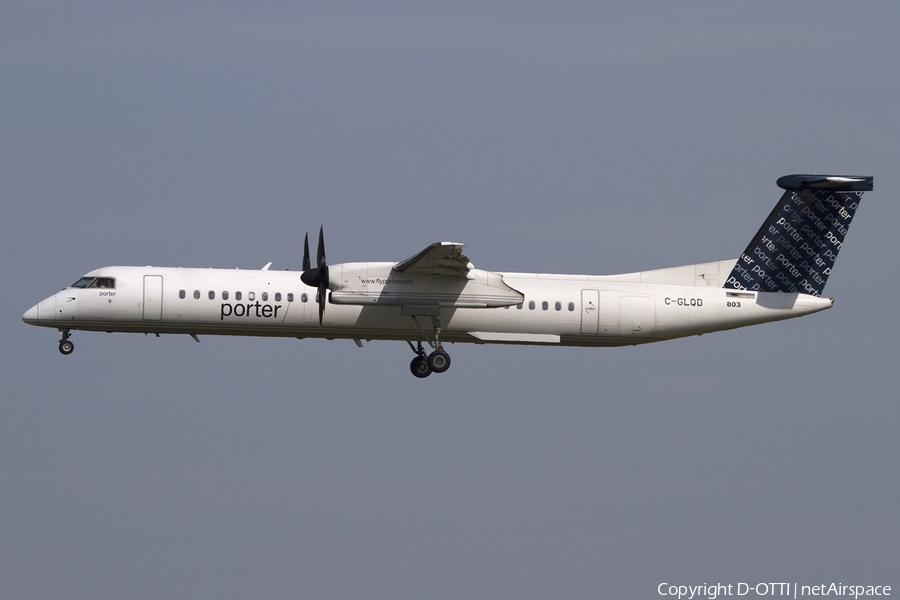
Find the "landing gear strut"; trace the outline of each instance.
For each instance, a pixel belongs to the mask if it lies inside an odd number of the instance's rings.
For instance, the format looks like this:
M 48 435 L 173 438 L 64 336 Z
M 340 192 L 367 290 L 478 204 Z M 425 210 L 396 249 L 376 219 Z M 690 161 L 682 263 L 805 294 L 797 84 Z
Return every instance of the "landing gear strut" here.
M 63 355 L 67 355 L 71 354 L 74 350 L 74 345 L 69 339 L 70 335 L 69 330 L 65 329 L 59 331 L 61 332 L 62 338 L 59 343 L 59 350 Z
M 427 355 L 420 340 L 415 347 L 411 341 L 407 342 L 416 355 L 410 364 L 411 373 L 418 378 L 428 377 L 432 373 L 443 373 L 449 369 L 451 362 L 449 354 L 444 350 L 439 338 L 441 326 L 439 316 L 432 316 L 433 336 L 433 342 L 420 324 L 416 316 L 411 316 L 433 351 Z

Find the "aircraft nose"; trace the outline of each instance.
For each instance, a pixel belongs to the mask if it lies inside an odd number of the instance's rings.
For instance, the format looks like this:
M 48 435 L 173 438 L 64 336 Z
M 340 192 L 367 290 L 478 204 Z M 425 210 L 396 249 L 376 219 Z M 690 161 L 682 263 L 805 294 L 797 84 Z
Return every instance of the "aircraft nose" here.
M 32 324 L 37 324 L 39 317 L 39 304 L 36 304 L 29 309 L 23 314 L 22 319 L 25 323 Z

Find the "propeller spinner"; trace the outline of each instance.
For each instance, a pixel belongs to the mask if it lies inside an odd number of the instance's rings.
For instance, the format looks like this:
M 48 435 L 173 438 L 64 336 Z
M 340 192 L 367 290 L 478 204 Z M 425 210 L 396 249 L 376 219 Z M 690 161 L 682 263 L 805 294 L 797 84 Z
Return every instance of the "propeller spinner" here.
M 308 240 L 308 233 L 305 237 L 304 242 L 303 271 L 300 277 L 302 282 L 308 286 L 317 288 L 317 300 L 319 307 L 319 316 L 320 326 L 322 326 L 329 280 L 328 275 L 328 267 L 326 261 L 324 246 L 323 227 L 320 226 L 319 237 L 317 251 L 317 266 L 311 269 Z

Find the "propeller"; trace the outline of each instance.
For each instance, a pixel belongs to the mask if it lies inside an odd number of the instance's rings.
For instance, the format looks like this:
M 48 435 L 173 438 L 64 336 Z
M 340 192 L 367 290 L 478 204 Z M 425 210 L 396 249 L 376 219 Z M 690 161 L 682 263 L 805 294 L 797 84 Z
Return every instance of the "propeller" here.
M 319 238 L 317 250 L 317 266 L 311 269 L 308 241 L 308 233 L 305 237 L 304 242 L 303 271 L 300 277 L 302 282 L 308 286 L 317 288 L 317 300 L 319 307 L 319 316 L 320 326 L 322 326 L 329 280 L 328 275 L 328 267 L 326 261 L 324 246 L 323 227 L 320 226 Z

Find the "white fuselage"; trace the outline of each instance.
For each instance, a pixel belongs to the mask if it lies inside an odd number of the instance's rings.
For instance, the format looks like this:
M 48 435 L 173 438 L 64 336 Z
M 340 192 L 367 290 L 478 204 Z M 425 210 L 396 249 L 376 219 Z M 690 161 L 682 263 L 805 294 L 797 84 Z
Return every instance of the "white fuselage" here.
M 805 315 L 832 307 L 832 300 L 803 294 L 753 292 L 721 288 L 721 283 L 734 264 L 734 260 L 622 275 L 604 276 L 473 272 L 473 286 L 481 280 L 487 291 L 493 277 L 524 297 L 523 303 L 485 308 L 472 299 L 469 307 L 440 303 L 441 340 L 448 342 L 539 344 L 582 346 L 612 346 L 631 345 L 706 333 Z M 28 323 L 65 330 L 178 334 L 340 338 L 360 340 L 425 340 L 427 336 L 403 306 L 378 304 L 388 294 L 369 293 L 369 303 L 341 304 L 339 289 L 326 304 L 320 326 L 315 289 L 302 284 L 299 271 L 134 267 L 106 267 L 93 271 L 86 276 L 115 278 L 115 289 L 69 287 L 35 305 L 22 317 Z M 371 273 L 390 273 L 391 263 L 354 263 L 355 274 L 361 265 Z M 369 288 L 397 283 L 374 276 L 365 280 Z M 337 280 L 341 265 L 334 265 L 332 279 Z M 500 292 L 491 301 L 503 304 Z M 486 292 L 473 294 L 475 301 Z

